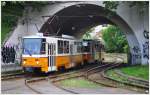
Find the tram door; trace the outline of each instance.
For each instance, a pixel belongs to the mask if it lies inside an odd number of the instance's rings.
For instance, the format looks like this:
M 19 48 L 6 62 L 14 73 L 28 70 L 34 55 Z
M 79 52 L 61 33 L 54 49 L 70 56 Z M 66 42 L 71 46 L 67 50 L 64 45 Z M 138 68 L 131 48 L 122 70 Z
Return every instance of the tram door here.
M 70 58 L 71 66 L 73 66 L 73 44 L 70 44 Z
M 48 69 L 49 71 L 53 71 L 57 68 L 55 68 L 56 64 L 55 66 L 56 62 L 55 64 L 56 60 L 56 44 L 54 43 L 49 43 L 48 46 Z

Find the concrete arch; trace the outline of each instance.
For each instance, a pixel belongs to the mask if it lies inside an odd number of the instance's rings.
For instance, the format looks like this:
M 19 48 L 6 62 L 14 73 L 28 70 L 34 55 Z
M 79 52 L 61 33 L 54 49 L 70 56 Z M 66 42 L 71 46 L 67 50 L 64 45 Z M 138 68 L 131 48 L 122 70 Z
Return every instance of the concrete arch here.
M 117 14 L 116 14 L 109 18 L 106 16 L 108 15 L 107 13 L 112 11 L 108 10 L 105 10 L 104 7 L 96 4 L 84 3 L 86 2 L 82 3 L 73 4 L 69 6 L 63 8 L 55 13 L 54 15 L 57 15 L 61 24 L 61 28 L 62 27 L 58 34 L 58 35 L 65 34 L 72 35 L 78 37 L 80 37 L 84 32 L 82 30 L 87 28 L 92 27 L 96 25 L 105 24 L 113 24 L 119 26 L 125 34 L 129 45 L 130 46 L 130 50 L 132 54 L 135 54 L 133 47 L 135 46 L 139 47 L 139 44 L 137 39 L 133 31 L 123 18 L 122 18 Z M 41 32 L 50 31 L 52 31 L 48 29 L 48 25 L 49 23 L 51 18 L 49 18 L 43 25 L 40 30 Z M 137 56 L 138 57 L 136 61 L 134 57 L 134 62 L 132 62 L 132 64 L 136 64 L 141 62 L 141 58 Z M 72 27 L 76 27 L 76 29 L 72 30 Z M 92 15 L 94 17 L 89 17 Z M 140 53 L 138 52 L 140 51 L 136 52 L 136 53 Z M 54 31 L 57 32 L 57 30 Z M 80 16 L 82 17 L 77 17 Z M 140 54 L 136 54 L 138 55 Z
M 144 57 L 145 53 L 143 52 L 149 50 L 149 48 L 142 46 L 150 40 L 146 39 L 143 35 L 143 31 L 145 31 L 145 30 L 149 32 L 149 6 L 146 7 L 146 9 L 142 15 L 139 14 L 139 8 L 135 7 L 131 8 L 126 4 L 119 4 L 118 8 L 116 11 L 117 14 L 111 18 L 107 18 L 104 10 L 103 11 L 104 4 L 103 6 L 103 1 L 82 1 L 77 2 L 69 1 L 67 2 L 56 2 L 43 7 L 40 11 L 32 10 L 32 8 L 28 6 L 28 10 L 20 20 L 14 32 L 7 42 L 13 44 L 19 43 L 18 42 L 18 37 L 24 36 L 27 35 L 32 35 L 43 29 L 44 24 L 46 24 L 49 20 L 49 16 L 58 15 L 66 15 L 64 14 L 71 15 L 75 14 L 77 15 L 81 15 L 81 12 L 85 13 L 86 17 L 89 13 L 85 11 L 78 10 L 75 8 L 80 8 L 80 7 L 86 10 L 87 10 L 95 15 L 101 15 L 98 17 L 93 17 L 95 18 L 88 21 L 86 19 L 78 21 L 76 20 L 63 20 L 61 19 L 64 23 L 63 29 L 58 33 L 64 33 L 66 32 L 77 37 L 77 36 L 82 35 L 84 29 L 89 28 L 95 25 L 106 23 L 114 24 L 120 27 L 125 34 L 129 44 L 131 53 L 132 53 L 132 60 L 133 60 L 132 64 L 140 63 L 145 64 L 147 64 L 149 59 Z M 68 32 L 71 28 L 70 29 L 67 27 L 71 27 L 72 22 L 80 28 L 75 31 L 79 31 L 77 34 L 74 30 L 73 32 Z M 86 22 L 88 24 L 87 26 L 82 22 Z M 25 21 L 23 25 L 22 22 Z M 78 25 L 83 25 L 82 27 Z M 15 35 L 18 33 L 20 35 Z M 69 10 L 73 10 L 69 12 Z M 146 54 L 148 54 L 147 51 Z M 76 23 L 74 22 L 77 21 Z M 49 27 L 51 26 L 46 26 Z

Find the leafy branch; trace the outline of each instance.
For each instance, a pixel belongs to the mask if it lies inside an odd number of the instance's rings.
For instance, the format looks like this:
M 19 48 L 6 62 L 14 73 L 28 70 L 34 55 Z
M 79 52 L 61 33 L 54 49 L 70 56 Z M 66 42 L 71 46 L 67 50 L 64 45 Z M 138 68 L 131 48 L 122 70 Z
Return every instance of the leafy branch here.
M 103 4 L 105 5 L 105 9 L 107 10 L 111 10 L 112 11 L 107 13 L 108 17 L 109 18 L 115 15 L 116 13 L 116 11 L 119 5 L 119 4 L 123 3 L 121 4 L 127 4 L 130 8 L 135 7 L 139 7 L 140 9 L 139 8 L 140 13 L 143 13 L 145 9 L 149 4 L 149 2 L 147 1 L 129 1 L 131 2 L 127 1 L 121 1 L 123 2 L 115 1 L 104 1 Z

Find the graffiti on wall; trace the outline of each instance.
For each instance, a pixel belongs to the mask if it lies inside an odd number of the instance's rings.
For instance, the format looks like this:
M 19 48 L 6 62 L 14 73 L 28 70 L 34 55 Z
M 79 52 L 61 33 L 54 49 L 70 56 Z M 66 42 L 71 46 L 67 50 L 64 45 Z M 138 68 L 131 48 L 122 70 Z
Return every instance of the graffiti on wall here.
M 149 59 L 149 42 L 145 42 L 143 45 L 143 57 Z
M 6 45 L 2 47 L 2 52 L 1 50 L 2 55 L 2 59 L 3 63 L 8 63 L 6 64 L 10 63 L 14 63 L 15 62 L 16 52 L 14 45 Z
M 149 39 L 149 32 L 145 30 L 144 30 L 143 34 L 146 39 Z
M 139 53 L 140 52 L 140 48 L 138 46 L 134 46 L 133 49 L 134 54 L 135 53 Z
M 3 64 L 10 64 L 14 63 L 19 64 L 20 63 L 21 51 L 22 51 L 20 45 L 21 44 L 15 44 L 17 45 L 13 44 L 14 45 L 10 44 L 7 44 L 3 46 L 1 51 L 2 59 Z
M 141 51 L 139 47 L 137 46 L 135 46 L 131 49 L 133 50 L 132 57 L 132 64 L 138 64 L 140 59 L 141 59 L 141 55 L 140 51 Z
M 134 46 L 133 49 L 133 53 L 134 51 L 133 56 L 137 59 L 141 58 L 140 52 L 140 48 L 138 46 Z

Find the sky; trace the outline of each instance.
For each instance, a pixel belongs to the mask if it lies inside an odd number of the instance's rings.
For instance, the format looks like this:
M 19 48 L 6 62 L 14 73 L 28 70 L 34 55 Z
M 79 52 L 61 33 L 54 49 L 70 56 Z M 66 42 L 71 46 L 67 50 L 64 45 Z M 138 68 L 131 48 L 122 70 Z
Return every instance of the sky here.
M 98 32 L 99 32 L 103 29 L 107 27 L 102 27 L 102 25 L 99 25 L 95 27 L 94 31 L 90 33 L 93 38 Z

